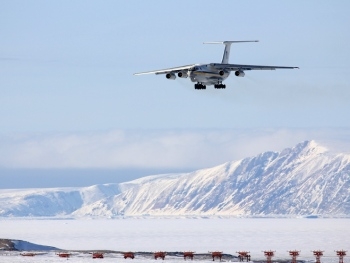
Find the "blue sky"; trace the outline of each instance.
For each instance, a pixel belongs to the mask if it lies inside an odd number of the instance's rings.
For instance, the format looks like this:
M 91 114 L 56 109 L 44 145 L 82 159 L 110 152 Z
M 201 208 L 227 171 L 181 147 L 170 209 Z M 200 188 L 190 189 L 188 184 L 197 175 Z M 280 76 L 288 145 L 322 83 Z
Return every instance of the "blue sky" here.
M 183 170 L 218 164 L 267 150 L 278 150 L 303 140 L 316 139 L 338 150 L 347 151 L 350 126 L 349 43 L 350 1 L 279 1 L 270 1 L 89 1 L 2 1 L 0 14 L 0 169 L 124 169 Z M 261 42 L 232 45 L 230 63 L 266 65 L 299 66 L 301 70 L 251 71 L 243 78 L 230 77 L 226 82 L 227 90 L 196 90 L 188 79 L 169 80 L 157 75 L 132 76 L 137 72 L 191 64 L 221 61 L 223 45 L 202 45 L 206 41 L 237 40 L 256 40 Z

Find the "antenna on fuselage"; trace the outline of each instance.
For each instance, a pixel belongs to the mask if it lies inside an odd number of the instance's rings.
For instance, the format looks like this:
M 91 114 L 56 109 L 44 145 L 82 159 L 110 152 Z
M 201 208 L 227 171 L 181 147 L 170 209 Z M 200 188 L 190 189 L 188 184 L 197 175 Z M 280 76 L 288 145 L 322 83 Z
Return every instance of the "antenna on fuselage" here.
M 225 46 L 225 47 L 221 64 L 227 64 L 229 63 L 230 49 L 232 43 L 236 43 L 253 42 L 260 42 L 257 40 L 251 40 L 247 41 L 222 41 L 206 42 L 202 43 L 205 44 L 224 44 Z

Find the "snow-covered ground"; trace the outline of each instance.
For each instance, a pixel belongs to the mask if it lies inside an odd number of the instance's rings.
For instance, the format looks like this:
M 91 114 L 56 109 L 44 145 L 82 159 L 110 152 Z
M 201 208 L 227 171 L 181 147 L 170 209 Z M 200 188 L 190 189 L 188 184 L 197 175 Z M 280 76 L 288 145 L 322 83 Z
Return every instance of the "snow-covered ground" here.
M 195 219 L 167 218 L 129 218 L 125 219 L 103 220 L 40 220 L 0 219 L 0 238 L 19 239 L 43 245 L 47 245 L 69 250 L 95 250 L 99 249 L 121 251 L 186 251 L 190 250 L 199 253 L 205 253 L 217 250 L 236 255 L 236 251 L 243 250 L 250 251 L 253 260 L 264 259 L 262 251 L 271 249 L 276 251 L 276 259 L 289 258 L 287 251 L 296 249 L 301 251 L 300 259 L 313 260 L 312 250 L 320 249 L 325 251 L 323 262 L 338 262 L 334 250 L 344 249 L 350 251 L 350 219 L 309 219 L 301 218 L 297 219 L 277 218 L 213 218 L 207 219 L 199 218 Z M 7 256 L 0 252 L 0 262 L 60 262 L 64 259 L 58 257 L 53 253 L 37 256 L 33 258 L 23 257 L 14 252 Z M 69 258 L 70 262 L 88 262 L 92 260 L 91 255 L 80 254 Z M 114 262 L 123 260 L 119 254 L 107 255 L 103 262 Z M 144 262 L 151 259 L 136 257 L 133 262 Z M 166 261 L 174 261 L 183 260 L 168 257 Z M 346 257 L 345 262 L 349 261 Z

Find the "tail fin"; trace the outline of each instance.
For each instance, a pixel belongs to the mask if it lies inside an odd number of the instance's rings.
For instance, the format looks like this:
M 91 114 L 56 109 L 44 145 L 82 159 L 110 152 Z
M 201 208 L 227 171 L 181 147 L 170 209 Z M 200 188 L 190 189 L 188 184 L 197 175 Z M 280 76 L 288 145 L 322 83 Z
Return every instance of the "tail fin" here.
M 224 44 L 225 46 L 225 47 L 221 64 L 228 64 L 229 61 L 230 49 L 232 43 L 252 42 L 258 42 L 258 40 L 250 40 L 248 41 L 226 41 L 208 42 L 204 42 L 204 44 Z

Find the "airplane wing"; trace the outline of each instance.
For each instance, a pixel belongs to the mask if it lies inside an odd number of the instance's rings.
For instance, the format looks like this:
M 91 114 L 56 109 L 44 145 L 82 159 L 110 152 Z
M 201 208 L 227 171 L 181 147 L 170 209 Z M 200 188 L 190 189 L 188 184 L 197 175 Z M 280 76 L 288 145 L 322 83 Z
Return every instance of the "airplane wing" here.
M 295 67 L 277 66 L 269 66 L 255 65 L 251 65 L 233 64 L 227 64 L 213 63 L 212 66 L 218 69 L 223 69 L 232 71 L 243 70 L 241 71 L 248 70 L 266 70 L 285 69 L 299 69 L 299 67 Z
M 165 69 L 159 70 L 150 71 L 146 72 L 135 73 L 134 75 L 154 74 L 162 74 L 173 73 L 177 73 L 184 70 L 187 70 L 196 65 L 194 64 L 190 65 L 188 65 L 177 67 Z

